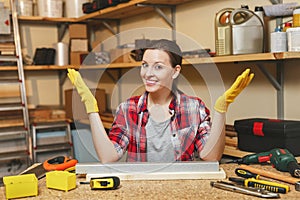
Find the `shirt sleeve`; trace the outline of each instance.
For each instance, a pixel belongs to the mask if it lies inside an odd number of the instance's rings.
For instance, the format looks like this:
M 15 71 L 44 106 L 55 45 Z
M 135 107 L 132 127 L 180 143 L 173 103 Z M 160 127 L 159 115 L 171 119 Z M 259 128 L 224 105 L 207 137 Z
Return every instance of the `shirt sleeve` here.
M 209 134 L 211 127 L 211 121 L 210 112 L 209 110 L 201 100 L 200 103 L 199 110 L 200 120 L 196 136 L 195 141 L 196 149 L 199 153 L 202 150 L 209 136 Z
M 126 151 L 127 147 L 129 143 L 129 137 L 127 133 L 128 133 L 127 124 L 125 119 L 126 119 L 122 103 L 117 109 L 114 121 L 110 130 L 108 136 L 113 143 L 116 150 L 120 158 L 123 156 Z

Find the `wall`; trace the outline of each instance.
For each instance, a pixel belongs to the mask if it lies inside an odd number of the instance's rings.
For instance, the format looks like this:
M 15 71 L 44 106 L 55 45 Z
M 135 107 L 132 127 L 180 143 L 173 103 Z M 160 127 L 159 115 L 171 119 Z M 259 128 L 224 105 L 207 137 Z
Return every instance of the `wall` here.
M 214 36 L 214 24 L 215 14 L 223 8 L 231 7 L 236 8 L 243 4 L 247 4 L 252 11 L 255 6 L 270 5 L 272 2 L 265 0 L 245 0 L 243 1 L 233 0 L 227 1 L 194 1 L 177 7 L 176 12 L 176 20 L 177 40 L 183 50 L 194 50 L 189 48 L 191 43 L 187 44 L 186 39 L 194 40 L 198 45 L 215 51 Z M 219 64 L 217 66 L 221 73 L 222 79 L 224 82 L 225 88 L 229 88 L 235 79 L 244 69 L 249 67 L 255 74 L 255 78 L 251 84 L 241 94 L 230 107 L 227 114 L 227 123 L 232 125 L 235 119 L 249 117 L 258 117 L 277 118 L 277 95 L 276 90 L 270 83 L 254 63 L 244 63 L 242 64 Z M 170 27 L 156 13 L 149 13 L 138 16 L 121 21 L 121 44 L 132 43 L 134 39 L 145 38 L 155 39 L 162 37 L 171 38 L 171 33 L 166 33 L 162 30 L 157 34 L 150 31 L 144 27 L 159 27 L 165 29 Z M 286 119 L 294 119 L 299 120 L 299 109 L 295 108 L 295 103 L 299 101 L 298 95 L 294 95 L 298 92 L 300 84 L 297 75 L 299 71 L 296 66 L 300 61 L 290 61 L 284 65 L 284 77 L 285 81 L 284 88 L 285 92 L 284 97 L 284 102 L 285 110 L 284 115 Z M 184 77 L 188 79 L 188 83 L 181 83 L 180 85 L 185 91 L 192 84 L 192 89 L 191 94 L 195 94 L 203 99 L 209 108 L 212 108 L 213 102 L 203 79 L 197 70 L 186 67 L 183 70 Z M 128 94 L 132 94 L 132 83 L 123 84 L 122 100 L 129 96 Z M 266 17 L 268 30 L 273 30 L 275 26 L 275 19 Z M 276 77 L 276 66 L 264 63 L 264 65 L 271 74 Z M 107 35 L 102 35 L 103 32 L 96 32 L 97 40 L 103 41 L 107 40 Z M 130 75 L 127 79 L 131 80 L 138 76 L 138 73 Z M 292 18 L 287 17 L 282 21 L 287 21 Z M 140 28 L 146 30 L 140 34 Z M 286 3 L 296 1 L 283 1 Z M 164 11 L 169 15 L 169 10 Z M 195 72 L 199 74 L 195 77 Z M 111 105 L 115 105 L 113 101 Z
M 181 5 L 176 8 L 176 27 L 178 34 L 178 42 L 184 50 L 189 50 L 190 45 L 187 45 L 187 40 L 196 42 L 196 46 L 201 46 L 215 51 L 214 44 L 214 23 L 215 13 L 223 8 L 228 7 L 238 8 L 242 4 L 248 4 L 252 11 L 256 5 L 271 5 L 270 1 L 266 0 L 228 0 L 224 1 L 220 0 L 210 1 L 197 0 Z M 250 67 L 255 74 L 254 80 L 236 100 L 230 107 L 227 116 L 227 124 L 233 124 L 234 120 L 239 118 L 254 117 L 261 117 L 276 118 L 276 91 L 259 69 L 254 63 L 244 63 L 242 64 L 223 64 L 217 66 L 224 82 L 224 87 L 229 88 L 231 84 L 235 79 L 245 68 Z M 171 38 L 171 33 L 165 30 L 171 30 L 163 19 L 153 12 L 122 20 L 120 29 L 122 33 L 126 33 L 120 39 L 120 44 L 132 43 L 136 39 L 143 38 L 156 39 L 162 37 Z M 26 72 L 27 83 L 27 87 L 30 92 L 29 103 L 34 105 L 59 104 L 59 81 L 57 78 L 58 72 Z M 107 75 L 103 75 L 99 88 L 105 88 L 108 94 L 109 107 L 114 109 L 118 103 L 132 95 L 142 91 L 140 81 L 136 79 L 138 72 L 137 70 L 123 70 L 124 76 L 119 87 L 115 86 L 112 81 Z M 23 46 L 29 56 L 33 56 L 35 48 L 44 46 L 49 47 L 53 45 L 57 40 L 57 31 L 55 25 L 43 25 L 39 24 L 35 25 L 24 24 L 21 28 L 24 41 Z M 300 81 L 298 77 L 299 71 L 297 67 L 300 61 L 290 61 L 284 66 L 285 78 L 285 84 L 284 88 L 285 92 L 285 118 L 299 120 L 300 109 L 296 106 L 300 99 L 298 94 L 300 87 Z M 214 102 L 211 98 L 206 84 L 203 78 L 208 75 L 199 74 L 195 68 L 184 67 L 180 81 L 180 87 L 189 94 L 194 94 L 202 98 L 210 109 Z M 94 41 L 111 41 L 112 45 L 108 45 L 104 48 L 113 48 L 116 43 L 115 38 L 109 31 L 100 25 L 92 27 L 95 32 Z M 275 66 L 269 64 L 265 66 L 275 77 L 276 73 Z M 154 32 L 149 31 L 146 27 L 157 27 L 162 28 L 160 31 Z M 272 30 L 275 23 L 275 19 L 269 19 L 268 26 Z M 67 89 L 72 87 L 69 81 L 67 80 L 62 88 Z M 297 1 L 300 5 L 300 0 L 284 0 L 283 3 L 293 2 Z M 111 71 L 116 78 L 118 75 L 116 71 Z M 169 15 L 171 13 L 166 8 L 165 12 Z M 67 34 L 63 41 L 68 42 Z M 37 93 L 35 89 L 39 89 Z

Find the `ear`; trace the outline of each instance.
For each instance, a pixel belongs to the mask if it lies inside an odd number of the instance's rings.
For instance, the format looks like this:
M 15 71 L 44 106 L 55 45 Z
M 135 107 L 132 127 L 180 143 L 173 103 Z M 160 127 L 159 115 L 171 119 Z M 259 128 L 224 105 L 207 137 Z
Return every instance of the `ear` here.
M 175 69 L 175 71 L 172 77 L 174 79 L 176 79 L 179 75 L 181 70 L 181 66 L 180 65 L 176 65 L 174 69 Z

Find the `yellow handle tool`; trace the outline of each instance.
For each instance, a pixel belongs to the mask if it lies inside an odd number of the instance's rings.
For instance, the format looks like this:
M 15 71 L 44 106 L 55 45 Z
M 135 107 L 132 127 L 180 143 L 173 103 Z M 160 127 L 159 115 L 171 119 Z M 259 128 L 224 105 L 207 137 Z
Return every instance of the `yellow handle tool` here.
M 116 189 L 118 188 L 120 184 L 120 180 L 119 177 L 113 176 L 109 177 L 105 177 L 95 178 L 91 178 L 90 182 L 90 186 L 92 190 L 96 190 L 100 189 L 104 190 L 109 189 Z
M 272 192 L 279 193 L 287 193 L 290 189 L 288 185 L 282 184 L 275 182 L 263 180 L 259 180 L 254 178 L 250 178 L 246 179 L 236 178 L 230 177 L 229 180 L 234 182 L 242 184 L 247 187 L 263 188 L 264 189 Z

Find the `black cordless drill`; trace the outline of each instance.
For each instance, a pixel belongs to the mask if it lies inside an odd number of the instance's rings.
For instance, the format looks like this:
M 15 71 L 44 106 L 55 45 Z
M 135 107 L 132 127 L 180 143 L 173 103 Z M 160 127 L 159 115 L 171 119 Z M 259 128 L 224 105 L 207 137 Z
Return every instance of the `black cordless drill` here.
M 294 177 L 300 178 L 300 167 L 297 162 L 297 161 L 293 155 L 286 149 L 275 148 L 267 152 L 263 152 L 255 154 L 251 154 L 243 157 L 243 158 L 235 160 L 234 162 L 241 164 L 260 164 L 265 163 L 269 161 L 272 165 L 274 167 L 279 171 L 288 172 Z

